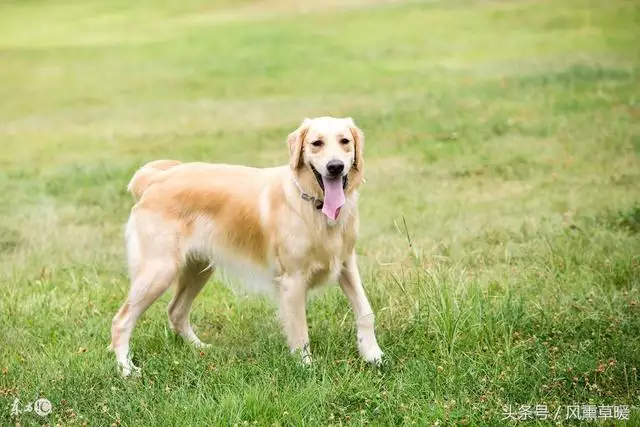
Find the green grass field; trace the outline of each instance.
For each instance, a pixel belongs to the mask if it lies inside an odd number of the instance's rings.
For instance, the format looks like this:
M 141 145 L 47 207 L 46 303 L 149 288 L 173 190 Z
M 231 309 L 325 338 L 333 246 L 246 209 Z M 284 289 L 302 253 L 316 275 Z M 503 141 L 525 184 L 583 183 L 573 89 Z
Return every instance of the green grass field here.
M 640 425 L 640 69 L 640 5 L 632 0 L 465 0 L 416 2 L 352 1 L 110 1 L 15 1 L 0 6 L 0 425 L 170 426 L 175 425 L 502 425 L 509 405 L 521 415 L 521 405 L 546 405 L 555 421 L 521 420 L 518 425 L 574 424 L 566 405 L 629 406 L 631 425 Z M 367 182 L 361 192 L 362 228 L 358 248 L 363 279 L 377 315 L 378 338 L 387 358 L 382 368 L 368 366 L 358 358 L 350 306 L 336 285 L 314 294 L 308 314 L 315 365 L 307 369 L 289 355 L 272 303 L 212 280 L 194 305 L 192 320 L 197 333 L 213 347 L 203 352 L 187 347 L 169 331 L 166 315 L 167 294 L 146 313 L 133 334 L 132 352 L 144 375 L 126 380 L 119 377 L 109 344 L 111 320 L 128 290 L 122 229 L 133 201 L 124 189 L 133 172 L 148 159 L 170 158 L 267 166 L 287 163 L 286 137 L 306 116 L 352 116 L 366 133 Z M 22 411 L 39 396 L 49 399 L 54 407 L 48 418 Z M 16 397 L 22 413 L 11 415 Z

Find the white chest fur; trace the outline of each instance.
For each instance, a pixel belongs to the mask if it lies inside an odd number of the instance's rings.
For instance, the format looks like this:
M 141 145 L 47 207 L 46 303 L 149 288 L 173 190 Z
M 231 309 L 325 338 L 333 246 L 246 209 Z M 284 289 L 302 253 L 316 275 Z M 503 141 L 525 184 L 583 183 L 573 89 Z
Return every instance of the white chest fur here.
M 318 216 L 312 221 L 305 221 L 301 218 L 295 221 L 289 222 L 283 232 L 279 247 L 276 251 L 278 257 L 277 262 L 283 273 L 301 275 L 306 277 L 309 286 L 313 287 L 328 282 L 336 282 L 341 271 L 344 263 L 353 248 L 355 233 L 354 224 L 338 221 L 334 224 L 328 224 L 325 216 Z

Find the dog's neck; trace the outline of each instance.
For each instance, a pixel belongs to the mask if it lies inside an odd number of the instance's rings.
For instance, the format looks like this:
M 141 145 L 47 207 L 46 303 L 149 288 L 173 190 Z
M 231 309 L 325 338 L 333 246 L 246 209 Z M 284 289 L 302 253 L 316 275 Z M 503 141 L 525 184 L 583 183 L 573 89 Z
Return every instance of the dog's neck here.
M 291 177 L 294 185 L 300 193 L 300 196 L 303 200 L 311 202 L 316 209 L 317 210 L 322 210 L 324 201 L 316 197 L 304 191 L 301 185 L 298 181 L 295 175 L 292 175 Z

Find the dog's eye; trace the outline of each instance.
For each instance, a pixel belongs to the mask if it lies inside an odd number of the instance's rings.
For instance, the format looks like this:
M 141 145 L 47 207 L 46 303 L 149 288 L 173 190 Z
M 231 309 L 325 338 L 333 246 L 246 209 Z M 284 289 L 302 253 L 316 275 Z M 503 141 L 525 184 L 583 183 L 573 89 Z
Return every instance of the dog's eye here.
M 350 141 L 350 140 L 346 138 L 342 138 L 340 141 L 341 144 L 345 145 L 349 143 Z
M 321 147 L 323 145 L 323 141 L 319 140 L 315 140 L 310 144 L 316 147 Z

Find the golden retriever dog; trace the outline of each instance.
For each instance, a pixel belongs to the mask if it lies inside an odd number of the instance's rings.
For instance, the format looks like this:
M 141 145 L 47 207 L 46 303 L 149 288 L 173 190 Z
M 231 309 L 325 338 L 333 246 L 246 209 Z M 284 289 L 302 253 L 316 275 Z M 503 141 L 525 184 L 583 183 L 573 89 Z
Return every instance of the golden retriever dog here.
M 360 354 L 366 361 L 379 363 L 383 355 L 374 333 L 374 315 L 361 281 L 354 249 L 358 233 L 357 190 L 363 179 L 364 163 L 363 155 L 364 135 L 351 118 L 320 117 L 306 120 L 287 137 L 290 156 L 289 165 L 267 168 L 160 160 L 148 163 L 135 173 L 128 187 L 136 201 L 126 227 L 126 244 L 131 287 L 125 302 L 113 319 L 111 345 L 124 377 L 137 370 L 129 356 L 129 341 L 136 322 L 146 309 L 175 282 L 176 289 L 168 308 L 169 326 L 189 343 L 199 347 L 207 346 L 194 333 L 189 320 L 190 307 L 216 267 L 238 273 L 246 279 L 272 287 L 278 297 L 280 315 L 291 353 L 298 353 L 304 363 L 311 363 L 305 299 L 309 290 L 324 283 L 337 281 L 352 304 L 357 330 L 357 344 Z

